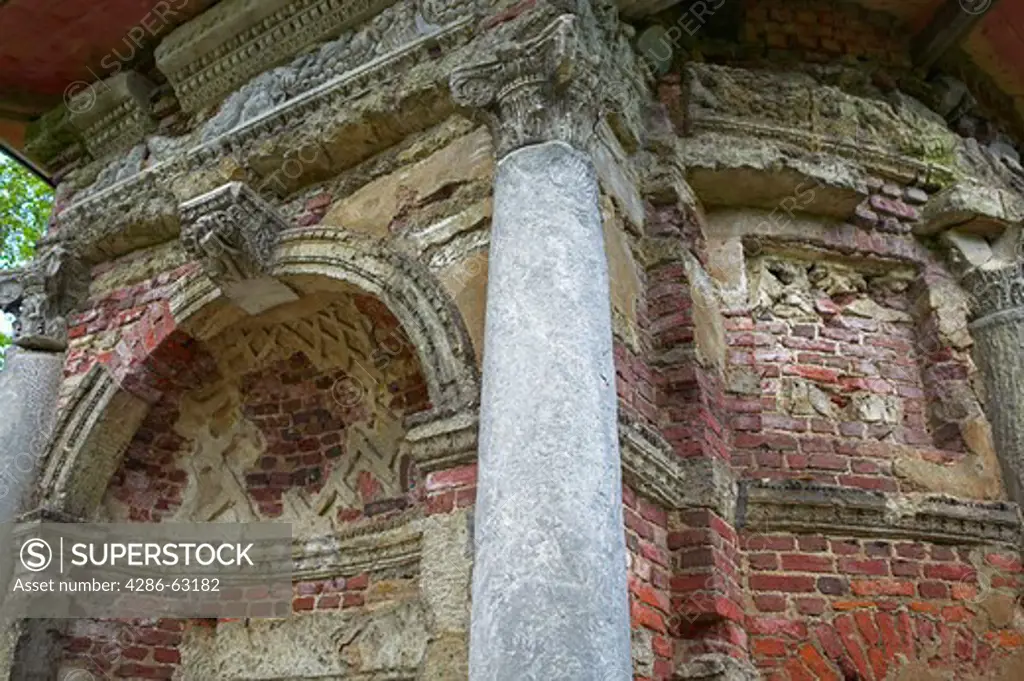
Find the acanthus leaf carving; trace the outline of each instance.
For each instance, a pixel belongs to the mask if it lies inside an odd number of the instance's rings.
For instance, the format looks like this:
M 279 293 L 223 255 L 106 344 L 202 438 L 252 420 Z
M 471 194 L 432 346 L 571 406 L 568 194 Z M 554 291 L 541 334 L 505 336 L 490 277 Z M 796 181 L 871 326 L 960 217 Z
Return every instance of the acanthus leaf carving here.
M 84 296 L 88 287 L 88 271 L 81 259 L 62 242 L 54 242 L 44 246 L 34 260 L 23 269 L 12 271 L 0 279 L 0 311 L 15 314 L 14 341 L 18 346 L 30 349 L 48 351 L 61 351 L 67 347 L 67 316 Z
M 1024 259 L 1008 267 L 987 270 L 976 268 L 963 275 L 962 283 L 970 297 L 975 318 L 980 320 L 998 313 L 1014 310 L 1024 310 Z
M 219 287 L 265 276 L 270 268 L 273 251 L 281 231 L 288 226 L 283 218 L 246 185 L 240 182 L 231 182 L 209 193 L 181 205 L 182 223 L 181 240 L 186 252 L 201 264 L 206 273 Z
M 548 141 L 559 140 L 585 150 L 596 128 L 600 109 L 598 95 L 598 57 L 583 38 L 576 15 L 565 14 L 557 18 L 537 36 L 527 41 L 497 48 L 494 59 L 457 69 L 451 76 L 450 84 L 454 100 L 462 106 L 478 109 L 491 127 L 499 157 L 519 147 Z

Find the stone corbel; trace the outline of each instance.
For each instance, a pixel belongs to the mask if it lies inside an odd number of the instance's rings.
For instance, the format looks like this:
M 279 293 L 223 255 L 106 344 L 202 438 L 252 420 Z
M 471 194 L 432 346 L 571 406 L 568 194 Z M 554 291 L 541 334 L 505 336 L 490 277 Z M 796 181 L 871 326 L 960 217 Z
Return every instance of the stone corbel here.
M 498 47 L 494 59 L 455 70 L 450 79 L 452 94 L 456 104 L 479 111 L 491 128 L 499 158 L 520 147 L 550 141 L 562 141 L 582 150 L 587 149 L 596 128 L 599 110 L 598 87 L 598 66 L 600 59 L 586 45 L 576 15 L 562 15 L 532 39 Z
M 226 297 L 250 314 L 257 314 L 277 305 L 297 299 L 296 293 L 269 275 L 273 253 L 281 232 L 289 225 L 271 206 L 261 199 L 243 182 L 231 182 L 213 191 L 182 204 L 179 209 L 182 221 L 181 242 L 186 252 L 201 265 L 203 270 Z
M 60 242 L 44 247 L 33 261 L 23 269 L 0 273 L 0 310 L 15 315 L 14 334 L 15 344 L 26 349 L 57 352 L 65 350 L 67 343 L 67 315 L 84 296 L 88 287 L 88 272 L 83 262 Z

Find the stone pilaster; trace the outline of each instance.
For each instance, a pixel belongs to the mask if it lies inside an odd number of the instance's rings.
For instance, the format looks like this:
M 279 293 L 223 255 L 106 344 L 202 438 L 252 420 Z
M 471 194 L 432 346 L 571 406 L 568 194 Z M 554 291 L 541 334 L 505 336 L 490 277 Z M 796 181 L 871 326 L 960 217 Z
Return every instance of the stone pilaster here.
M 1013 266 L 992 270 L 975 269 L 964 276 L 963 282 L 974 302 L 975 321 L 969 326 L 975 342 L 974 356 L 984 378 L 987 415 L 992 425 L 994 442 L 1002 465 L 1005 481 L 1012 499 L 1024 504 L 1024 262 L 1018 262 Z
M 499 155 L 494 190 L 479 439 L 479 468 L 470 646 L 470 680 L 505 681 L 530 678 L 575 681 L 625 681 L 631 678 L 630 636 L 607 261 L 603 241 L 596 172 L 585 149 L 597 119 L 591 58 L 583 51 L 575 16 L 563 15 L 534 38 L 499 52 L 497 60 L 459 70 L 451 80 L 457 102 L 481 108 L 490 121 Z

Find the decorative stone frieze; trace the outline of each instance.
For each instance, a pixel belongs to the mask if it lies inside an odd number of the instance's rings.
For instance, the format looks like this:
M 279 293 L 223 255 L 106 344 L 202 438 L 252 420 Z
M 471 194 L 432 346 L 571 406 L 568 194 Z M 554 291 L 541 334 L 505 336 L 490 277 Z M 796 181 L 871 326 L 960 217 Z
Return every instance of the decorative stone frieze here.
M 56 242 L 44 248 L 28 266 L 20 270 L 0 273 L 0 311 L 15 314 L 14 342 L 22 348 L 46 351 L 62 351 L 67 345 L 67 315 L 88 291 L 88 272 L 78 257 L 61 242 Z
M 598 118 L 598 71 L 599 57 L 591 52 L 582 36 L 578 18 L 573 15 L 562 15 L 535 37 L 523 42 L 499 47 L 493 60 L 456 69 L 450 80 L 453 97 L 459 105 L 473 108 L 481 112 L 492 131 L 499 157 L 526 145 L 556 140 L 565 142 L 580 149 L 586 149 L 594 133 Z
M 176 30 L 160 43 L 155 52 L 157 68 L 167 76 L 183 109 L 192 112 L 217 103 L 225 96 L 255 76 L 287 60 L 309 46 L 336 36 L 349 27 L 370 19 L 392 4 L 396 0 L 357 0 L 353 2 L 338 0 L 232 0 L 217 5 Z
M 68 101 L 71 122 L 80 131 L 83 142 L 93 157 L 98 159 L 108 155 L 125 151 L 136 145 L 157 128 L 157 122 L 152 114 L 150 99 L 155 86 L 135 71 L 126 71 L 95 84 L 78 93 Z
M 919 497 L 837 487 L 798 481 L 763 481 L 741 482 L 736 527 L 758 532 L 779 532 L 818 533 L 830 535 L 844 534 L 877 538 L 888 537 L 968 545 L 991 543 L 1018 545 L 1022 537 L 1020 513 L 1016 504 L 1000 502 L 974 502 L 936 496 Z

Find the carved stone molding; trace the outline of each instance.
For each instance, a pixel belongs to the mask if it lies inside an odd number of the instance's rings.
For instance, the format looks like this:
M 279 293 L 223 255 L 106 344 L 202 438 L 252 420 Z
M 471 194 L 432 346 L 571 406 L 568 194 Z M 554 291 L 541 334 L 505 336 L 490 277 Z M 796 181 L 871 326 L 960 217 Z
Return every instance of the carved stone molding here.
M 94 84 L 72 97 L 68 103 L 71 123 L 81 132 L 81 139 L 93 157 L 98 159 L 110 154 L 126 151 L 140 142 L 157 127 L 157 122 L 151 114 L 150 99 L 154 86 L 141 75 L 132 71 L 126 71 L 106 80 Z
M 23 269 L 0 273 L 0 311 L 15 314 L 14 342 L 23 348 L 47 351 L 61 351 L 67 347 L 67 315 L 86 294 L 88 287 L 88 271 L 80 259 L 61 242 L 53 242 L 43 248 L 33 261 Z
M 287 228 L 287 222 L 243 183 L 233 182 L 181 205 L 182 222 L 181 239 L 186 252 L 199 262 L 209 277 L 220 284 L 234 283 L 263 276 L 268 272 L 274 247 L 281 231 Z
M 394 0 L 230 0 L 219 4 L 174 31 L 162 41 L 155 51 L 156 67 L 167 76 L 183 109 L 191 113 L 214 104 L 252 78 L 289 59 L 307 47 L 336 36 L 347 28 L 367 20 L 393 4 Z
M 422 548 L 422 533 L 407 526 L 398 526 L 347 538 L 328 536 L 304 541 L 293 547 L 294 564 L 292 571 L 294 579 L 306 581 L 338 577 L 350 577 L 361 573 L 408 568 L 418 569 Z
M 452 416 L 423 423 L 409 429 L 402 444 L 402 451 L 411 457 L 421 472 L 428 473 L 464 465 L 474 462 L 477 456 L 478 415 L 474 408 Z
M 620 414 L 619 433 L 623 480 L 639 493 L 671 509 L 698 507 L 710 508 L 723 518 L 733 518 L 737 493 L 736 481 L 727 464 L 717 459 L 698 458 L 680 459 L 661 436 L 650 429 L 625 419 Z
M 351 122 L 336 114 L 352 100 L 380 87 L 381 82 L 394 82 L 417 66 L 429 65 L 435 52 L 445 54 L 455 52 L 471 38 L 471 20 L 467 18 L 402 46 L 316 88 L 290 100 L 208 142 L 197 145 L 186 152 L 157 163 L 106 188 L 92 192 L 82 192 L 84 198 L 74 201 L 57 216 L 57 228 L 88 261 L 106 260 L 174 238 L 179 232 L 179 202 L 171 188 L 187 176 L 190 182 L 203 177 L 200 191 L 216 187 L 208 178 L 220 176 L 215 170 L 225 156 L 232 156 L 251 175 L 264 180 L 263 186 L 276 191 L 280 179 L 296 178 L 290 165 L 302 165 L 302 160 L 316 145 L 331 145 L 332 170 L 339 172 L 364 159 L 365 148 L 360 144 L 351 149 Z M 414 112 L 393 110 L 394 100 L 374 104 L 374 110 L 403 120 Z M 331 125 L 307 126 L 310 119 L 329 120 Z M 407 83 L 410 93 L 417 84 Z
M 594 132 L 598 119 L 599 57 L 591 52 L 582 36 L 578 18 L 573 15 L 562 15 L 535 37 L 524 42 L 498 47 L 492 60 L 455 69 L 449 81 L 456 104 L 479 110 L 491 128 L 499 157 L 519 147 L 558 139 L 585 151 Z
M 433 409 L 419 417 L 431 420 L 455 415 L 476 404 L 479 398 L 479 379 L 471 342 L 460 313 L 451 298 L 438 281 L 422 264 L 398 253 L 389 246 L 369 237 L 333 228 L 290 229 L 282 237 L 272 274 L 282 278 L 297 275 L 318 275 L 345 281 L 380 299 L 397 318 L 420 358 Z
M 1001 502 L 974 502 L 938 496 L 897 495 L 794 481 L 746 481 L 741 484 L 735 526 L 758 532 L 784 532 L 842 534 L 880 538 L 901 538 L 965 545 L 995 543 L 1018 546 L 1022 537 L 1020 513 L 1016 504 Z

